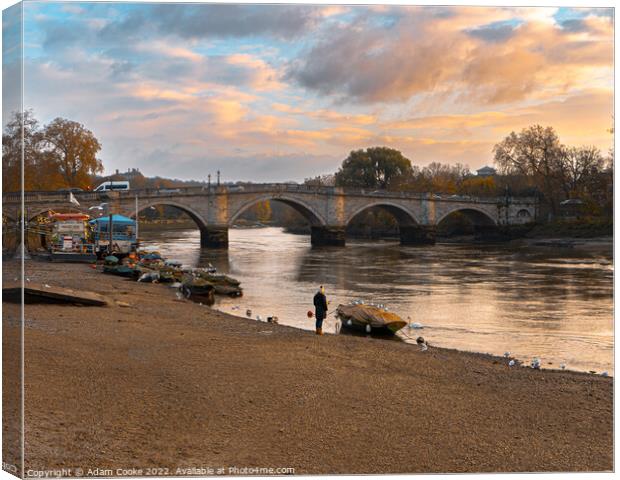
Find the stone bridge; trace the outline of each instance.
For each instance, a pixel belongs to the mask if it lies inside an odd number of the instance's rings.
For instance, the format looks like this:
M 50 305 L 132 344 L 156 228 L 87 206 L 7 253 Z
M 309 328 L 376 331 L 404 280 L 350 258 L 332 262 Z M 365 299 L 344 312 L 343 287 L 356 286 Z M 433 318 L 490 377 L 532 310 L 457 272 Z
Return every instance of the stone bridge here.
M 264 200 L 283 202 L 301 213 L 311 226 L 311 244 L 316 245 L 330 245 L 343 246 L 345 242 L 345 229 L 354 217 L 368 209 L 378 207 L 391 213 L 398 221 L 402 244 L 434 244 L 436 227 L 453 212 L 460 212 L 469 217 L 478 230 L 493 230 L 534 221 L 539 213 L 536 198 L 526 197 L 477 198 L 452 195 L 346 189 L 335 187 L 320 187 L 292 184 L 254 184 L 241 186 L 211 186 L 164 189 L 151 189 L 101 193 L 89 192 L 73 193 L 79 203 L 79 207 L 69 202 L 69 194 L 61 192 L 25 192 L 23 201 L 24 217 L 30 220 L 49 211 L 79 211 L 88 212 L 88 208 L 106 202 L 109 212 L 135 217 L 137 203 L 139 211 L 157 205 L 167 205 L 179 208 L 190 216 L 200 229 L 202 246 L 223 247 L 228 246 L 228 228 L 250 207 Z M 22 216 L 21 194 L 3 194 L 4 215 L 15 220 Z

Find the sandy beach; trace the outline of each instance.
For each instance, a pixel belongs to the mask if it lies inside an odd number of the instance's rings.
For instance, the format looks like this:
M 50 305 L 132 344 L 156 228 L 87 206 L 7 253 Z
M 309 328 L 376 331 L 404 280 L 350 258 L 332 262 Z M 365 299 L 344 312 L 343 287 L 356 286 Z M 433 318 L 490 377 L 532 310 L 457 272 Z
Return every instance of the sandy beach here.
M 453 472 L 610 471 L 613 467 L 613 379 L 584 373 L 509 367 L 507 359 L 436 348 L 421 352 L 416 346 L 377 339 L 339 335 L 316 336 L 312 332 L 231 316 L 177 297 L 174 290 L 164 285 L 142 284 L 103 274 L 87 266 L 28 261 L 25 274 L 31 281 L 100 293 L 110 299 L 107 308 L 52 305 L 26 305 L 25 319 L 25 471 L 67 467 L 87 469 L 156 468 L 170 475 L 201 473 L 193 469 L 243 467 L 286 468 L 297 474 Z M 18 357 L 19 305 L 4 303 L 3 344 L 6 359 Z M 18 263 L 4 262 L 4 280 L 17 278 Z M 5 420 L 5 447 L 10 447 L 10 431 Z M 4 361 L 5 376 L 16 363 Z

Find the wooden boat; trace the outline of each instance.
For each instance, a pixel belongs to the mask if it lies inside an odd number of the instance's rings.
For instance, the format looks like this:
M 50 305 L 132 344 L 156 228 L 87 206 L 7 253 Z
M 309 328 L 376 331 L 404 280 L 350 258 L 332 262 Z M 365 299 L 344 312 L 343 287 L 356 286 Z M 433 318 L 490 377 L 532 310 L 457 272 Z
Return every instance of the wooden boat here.
M 386 334 L 394 334 L 399 330 L 406 326 L 407 322 L 403 320 L 396 314 L 375 306 L 361 304 L 353 305 L 345 305 L 341 304 L 337 307 L 336 316 L 341 320 L 342 328 L 359 331 L 367 333 Z
M 183 280 L 181 290 L 185 297 L 194 301 L 206 304 L 207 305 L 213 305 L 215 300 L 214 296 L 215 292 L 215 287 L 204 279 L 187 276 Z

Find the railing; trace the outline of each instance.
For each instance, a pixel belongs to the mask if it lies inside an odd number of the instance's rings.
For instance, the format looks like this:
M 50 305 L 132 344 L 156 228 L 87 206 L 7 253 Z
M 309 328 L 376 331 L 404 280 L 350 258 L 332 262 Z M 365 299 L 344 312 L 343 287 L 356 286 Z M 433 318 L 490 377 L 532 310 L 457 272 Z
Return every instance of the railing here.
M 58 252 L 61 253 L 72 253 L 91 254 L 95 253 L 95 244 L 83 244 L 77 243 L 73 244 L 70 250 L 63 248 L 63 242 L 58 242 L 53 244 L 52 244 L 50 249 L 52 253 Z

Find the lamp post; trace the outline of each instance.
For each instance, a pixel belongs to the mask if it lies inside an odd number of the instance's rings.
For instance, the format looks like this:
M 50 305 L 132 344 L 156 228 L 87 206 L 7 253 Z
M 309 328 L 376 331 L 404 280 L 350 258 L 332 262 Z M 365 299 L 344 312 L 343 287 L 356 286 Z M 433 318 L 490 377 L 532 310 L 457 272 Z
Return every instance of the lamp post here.
M 139 217 L 138 194 L 136 194 L 135 199 L 135 219 L 136 225 L 135 225 L 136 245 L 139 241 L 138 237 L 139 231 Z

